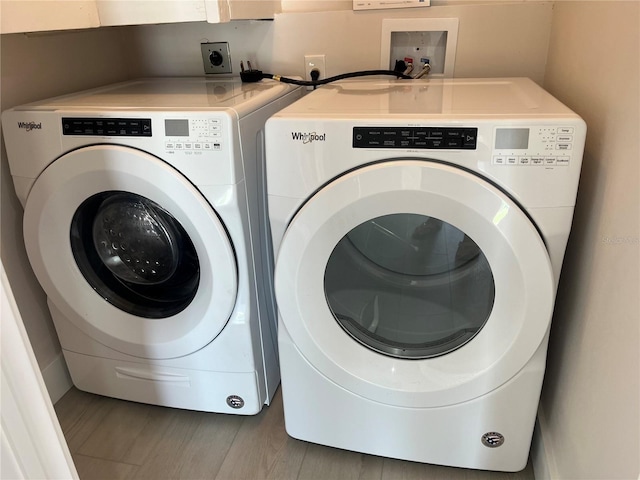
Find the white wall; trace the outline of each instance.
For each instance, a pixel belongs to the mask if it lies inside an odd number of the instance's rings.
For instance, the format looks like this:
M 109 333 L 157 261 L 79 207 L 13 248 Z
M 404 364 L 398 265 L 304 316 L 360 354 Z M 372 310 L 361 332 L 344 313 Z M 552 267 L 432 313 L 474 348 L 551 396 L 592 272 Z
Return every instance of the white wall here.
M 121 37 L 116 29 L 95 29 L 82 31 L 35 34 L 10 34 L 0 36 L 0 107 L 2 111 L 15 105 L 125 79 L 128 75 L 126 64 L 122 59 Z M 22 208 L 15 194 L 9 171 L 3 139 L 0 149 L 1 165 L 1 224 L 0 233 L 1 257 L 40 368 L 44 370 L 59 358 L 60 348 L 46 303 L 46 298 L 29 265 L 24 246 L 22 232 Z
M 572 2 L 562 1 L 555 4 L 545 87 L 584 118 L 588 126 L 586 149 L 572 234 L 567 251 L 553 322 L 547 372 L 540 411 L 541 440 L 547 453 L 549 477 L 561 479 L 638 479 L 640 463 L 640 343 L 639 338 L 640 316 L 640 226 L 640 72 L 640 3 L 634 1 Z
M 456 77 L 527 76 L 539 83 L 543 82 L 553 6 L 552 2 L 478 3 L 470 4 L 356 12 L 345 9 L 325 12 L 291 11 L 277 15 L 274 21 L 262 22 L 235 22 L 219 25 L 192 23 L 140 26 L 127 30 L 129 61 L 131 67 L 138 76 L 199 75 L 203 72 L 199 43 L 206 41 L 229 41 L 234 72 L 239 72 L 239 61 L 249 59 L 263 71 L 288 75 L 302 75 L 304 54 L 325 54 L 327 76 L 352 71 L 380 68 L 381 26 L 383 18 L 452 17 L 459 18 L 459 30 L 455 72 Z M 309 9 L 324 5 L 344 7 L 344 1 L 304 2 L 298 1 L 283 2 L 283 9 L 292 6 Z

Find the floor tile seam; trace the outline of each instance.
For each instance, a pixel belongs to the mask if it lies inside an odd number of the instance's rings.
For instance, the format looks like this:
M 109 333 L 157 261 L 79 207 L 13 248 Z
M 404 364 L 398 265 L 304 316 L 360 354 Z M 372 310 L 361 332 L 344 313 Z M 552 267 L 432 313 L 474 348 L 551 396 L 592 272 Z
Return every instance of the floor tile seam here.
M 134 467 L 140 467 L 145 464 L 130 463 L 130 462 L 114 460 L 113 459 L 96 456 L 79 453 L 73 453 L 71 458 L 78 457 L 83 457 L 108 462 L 110 463 L 124 465 Z
M 228 457 L 233 448 L 234 443 L 235 443 L 242 428 L 245 422 L 247 417 L 244 417 L 242 421 L 239 426 L 236 430 L 233 436 L 233 439 L 229 442 L 228 447 L 222 460 L 219 465 L 218 469 L 215 473 L 215 476 L 212 477 L 213 480 L 227 480 L 219 476 L 220 472 Z M 250 479 L 252 480 L 257 480 L 259 479 Z
M 305 449 L 304 454 L 300 462 L 296 476 L 296 480 L 300 480 L 300 475 L 307 456 L 309 453 L 309 443 L 306 442 L 302 440 L 296 439 L 293 437 L 296 441 L 301 442 L 305 443 Z
M 142 462 L 139 466 L 142 468 L 154 459 L 154 453 L 159 443 L 162 442 L 163 436 L 171 427 L 173 423 L 178 422 L 182 420 L 174 417 L 165 426 L 160 433 L 156 442 L 154 443 L 153 448 L 150 448 L 141 460 Z M 190 420 L 188 420 L 194 424 L 188 429 L 188 433 L 180 440 L 178 446 L 177 444 L 176 452 L 178 456 L 182 456 L 187 450 L 189 445 L 189 441 L 193 438 L 197 429 L 197 422 Z

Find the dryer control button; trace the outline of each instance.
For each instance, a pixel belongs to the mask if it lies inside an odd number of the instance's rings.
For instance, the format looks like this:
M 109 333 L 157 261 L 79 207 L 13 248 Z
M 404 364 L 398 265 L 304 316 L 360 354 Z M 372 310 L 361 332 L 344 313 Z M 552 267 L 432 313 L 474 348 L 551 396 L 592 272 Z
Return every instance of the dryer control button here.
M 368 127 L 353 127 L 352 148 L 376 148 L 425 149 L 476 149 L 478 128 L 417 126 L 411 127 L 391 127 L 372 126 Z

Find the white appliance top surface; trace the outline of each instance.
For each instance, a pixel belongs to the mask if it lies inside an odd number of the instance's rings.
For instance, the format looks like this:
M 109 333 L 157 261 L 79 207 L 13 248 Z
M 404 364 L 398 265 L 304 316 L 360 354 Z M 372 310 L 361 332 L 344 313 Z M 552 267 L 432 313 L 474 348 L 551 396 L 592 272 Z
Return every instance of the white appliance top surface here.
M 406 80 L 398 79 L 350 80 L 322 86 L 280 112 L 277 116 L 343 117 L 366 116 L 384 117 L 441 116 L 476 116 L 480 117 L 521 116 L 525 117 L 550 116 L 576 117 L 574 113 L 528 78 L 503 78 L 499 79 L 446 79 Z
M 216 79 L 204 77 L 181 77 L 176 78 L 159 78 L 135 80 L 41 101 L 22 106 L 20 109 L 39 110 L 191 110 L 233 109 L 241 115 L 246 112 L 250 112 L 295 89 L 294 86 L 270 80 L 253 83 L 242 83 L 239 78 Z

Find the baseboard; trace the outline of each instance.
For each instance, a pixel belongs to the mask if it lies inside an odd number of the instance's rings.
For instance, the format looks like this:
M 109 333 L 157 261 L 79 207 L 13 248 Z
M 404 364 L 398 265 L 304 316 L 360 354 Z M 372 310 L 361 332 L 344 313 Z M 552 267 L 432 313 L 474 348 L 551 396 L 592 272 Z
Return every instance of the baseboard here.
M 553 453 L 551 449 L 551 442 L 548 433 L 546 418 L 541 408 L 539 408 L 534 430 L 531 449 L 531 459 L 534 472 L 534 476 L 536 480 L 552 480 L 560 478 L 558 474 Z
M 60 352 L 52 362 L 41 371 L 43 379 L 48 391 L 52 403 L 55 404 L 73 385 L 72 381 L 67 368 L 62 352 Z

